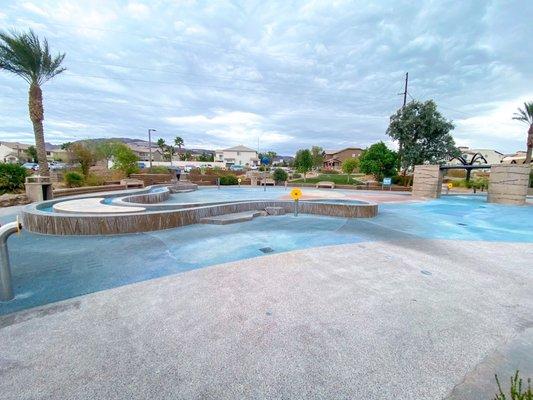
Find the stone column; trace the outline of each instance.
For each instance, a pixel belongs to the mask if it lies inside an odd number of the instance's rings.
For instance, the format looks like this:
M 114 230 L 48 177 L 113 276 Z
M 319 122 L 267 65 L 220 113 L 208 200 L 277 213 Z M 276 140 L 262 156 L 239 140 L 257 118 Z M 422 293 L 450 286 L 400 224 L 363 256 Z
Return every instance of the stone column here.
M 521 205 L 525 204 L 528 189 L 529 175 L 531 169 L 529 165 L 505 164 L 496 164 L 491 166 L 488 193 L 488 202 L 495 203 Z
M 414 171 L 413 182 L 412 195 L 416 197 L 433 198 L 439 198 L 442 190 L 443 173 L 440 169 L 439 165 L 416 165 Z
M 53 199 L 52 183 L 50 181 L 50 177 L 44 175 L 43 177 L 34 175 L 32 176 L 26 177 L 25 184 L 26 196 L 30 202 L 37 202 L 45 200 L 49 200 Z

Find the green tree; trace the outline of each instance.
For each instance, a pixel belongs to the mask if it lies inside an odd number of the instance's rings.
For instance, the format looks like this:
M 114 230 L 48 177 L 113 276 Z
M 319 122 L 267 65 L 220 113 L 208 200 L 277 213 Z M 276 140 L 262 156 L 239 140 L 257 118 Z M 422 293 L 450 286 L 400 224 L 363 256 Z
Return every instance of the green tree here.
M 66 142 L 62 144 L 60 145 L 62 146 L 60 146 L 62 150 L 69 150 L 69 149 L 72 144 L 72 142 Z
M 274 170 L 273 174 L 273 178 L 277 184 L 279 182 L 283 182 L 287 181 L 288 177 L 288 175 L 286 171 L 280 168 L 278 168 Z
M 37 149 L 36 150 L 35 146 L 29 146 L 25 151 L 28 156 L 31 160 L 33 162 L 37 162 L 38 158 Z
M 117 144 L 121 143 L 116 141 L 110 140 L 106 140 L 101 142 L 96 145 L 94 151 L 94 155 L 96 160 L 105 160 L 106 168 L 109 166 L 109 162 L 112 160 L 115 153 Z
M 527 149 L 526 158 L 524 163 L 527 164 L 531 163 L 532 159 L 533 143 L 533 102 L 524 102 L 524 109 L 518 108 L 518 112 L 514 114 L 513 119 L 524 123 L 529 126 L 527 140 Z
M 69 148 L 69 150 L 72 154 L 71 159 L 76 162 L 80 164 L 81 171 L 85 178 L 88 178 L 90 168 L 95 160 L 95 155 L 87 145 L 81 142 L 73 143 Z
M 319 168 L 323 167 L 324 158 L 323 153 L 323 148 L 319 146 L 312 146 L 311 151 L 313 162 L 313 167 L 315 168 Z
M 159 138 L 156 143 L 157 147 L 158 146 L 162 153 L 163 154 L 165 150 L 166 146 L 165 140 L 163 138 Z
M 304 182 L 306 181 L 306 174 L 312 169 L 313 165 L 313 161 L 311 153 L 309 149 L 302 149 L 298 150 L 295 157 L 294 166 L 298 172 L 303 174 Z
M 357 158 L 349 158 L 345 160 L 344 160 L 342 164 L 342 171 L 347 174 L 347 182 L 351 181 L 350 180 L 350 174 L 354 173 L 359 167 L 359 159 Z
M 413 101 L 390 117 L 390 122 L 387 133 L 390 137 L 401 142 L 402 146 L 399 163 L 404 172 L 416 165 L 427 163 L 436 164 L 444 161 L 459 154 L 450 131 L 454 129 L 453 123 L 443 117 L 437 109 L 436 103 L 430 100 L 425 102 Z
M 184 161 L 191 161 L 192 159 L 192 153 L 191 153 L 187 151 L 183 154 L 182 159 Z
M 114 163 L 113 168 L 117 169 L 123 172 L 127 177 L 133 173 L 138 172 L 139 168 L 137 164 L 139 159 L 135 153 L 126 145 L 122 143 L 118 143 L 115 148 L 115 152 L 113 158 Z
M 181 149 L 184 144 L 184 140 L 180 137 L 178 136 L 174 138 L 174 143 L 178 148 L 178 159 L 181 159 Z
M 198 161 L 205 162 L 210 162 L 214 161 L 214 157 L 212 154 L 203 152 L 199 157 L 198 155 Z
M 390 177 L 396 175 L 397 155 L 394 151 L 390 150 L 383 142 L 379 142 L 370 146 L 368 149 L 364 150 L 359 159 L 359 167 L 360 171 L 366 174 L 370 174 L 374 176 L 376 180 L 381 181 L 385 176 Z
M 170 165 L 172 166 L 173 155 L 174 156 L 176 152 L 176 151 L 175 147 L 171 145 L 165 145 L 163 152 L 163 155 L 166 160 L 170 161 Z
M 46 38 L 41 42 L 37 35 L 31 30 L 27 34 L 15 31 L 8 33 L 0 31 L 0 70 L 5 70 L 21 77 L 29 84 L 29 114 L 33 127 L 40 175 L 49 176 L 49 169 L 46 154 L 43 122 L 44 118 L 43 99 L 41 86 L 48 81 L 65 70 L 61 65 L 66 54 L 58 54 L 52 57 Z

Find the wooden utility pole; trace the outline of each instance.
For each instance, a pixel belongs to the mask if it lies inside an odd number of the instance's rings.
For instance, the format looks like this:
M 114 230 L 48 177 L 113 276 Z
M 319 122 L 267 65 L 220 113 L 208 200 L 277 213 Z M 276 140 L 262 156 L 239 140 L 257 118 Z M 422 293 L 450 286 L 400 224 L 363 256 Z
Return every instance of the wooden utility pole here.
M 406 105 L 406 102 L 408 90 L 407 91 L 408 85 L 408 71 L 405 76 L 405 86 L 403 94 L 403 107 L 407 106 Z
M 407 97 L 408 89 L 407 91 L 408 85 L 408 72 L 406 72 L 405 79 L 405 83 L 403 95 L 403 103 L 402 110 L 404 109 L 406 105 Z M 398 168 L 400 171 L 402 164 L 402 152 L 403 148 L 401 139 L 399 140 L 398 157 Z M 404 174 L 405 176 L 405 172 L 404 170 Z

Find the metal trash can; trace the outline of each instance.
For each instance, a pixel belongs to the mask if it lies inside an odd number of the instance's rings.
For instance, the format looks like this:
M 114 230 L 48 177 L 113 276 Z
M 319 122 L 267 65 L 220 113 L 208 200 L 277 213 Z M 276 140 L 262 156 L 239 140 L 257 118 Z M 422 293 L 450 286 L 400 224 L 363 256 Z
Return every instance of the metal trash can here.
M 34 175 L 26 178 L 25 183 L 26 197 L 32 202 L 37 202 L 42 201 L 49 200 L 53 199 L 52 183 L 49 177 Z

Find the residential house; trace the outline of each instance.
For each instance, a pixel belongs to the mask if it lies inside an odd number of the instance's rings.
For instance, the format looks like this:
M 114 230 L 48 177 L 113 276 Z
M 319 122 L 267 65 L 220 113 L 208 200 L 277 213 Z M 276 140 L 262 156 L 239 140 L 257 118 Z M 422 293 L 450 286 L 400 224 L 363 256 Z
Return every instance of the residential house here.
M 324 160 L 323 163 L 323 168 L 328 169 L 340 170 L 343 162 L 348 159 L 353 158 L 358 158 L 362 153 L 364 149 L 357 147 L 350 147 L 340 150 L 325 150 L 323 153 Z
M 275 156 L 272 161 L 272 165 L 275 166 L 285 166 L 292 165 L 294 161 L 294 157 L 292 156 Z
M 26 151 L 32 144 L 28 144 L 16 142 L 0 142 L 0 162 L 9 163 L 24 163 L 31 160 Z
M 134 143 L 127 143 L 127 146 L 138 156 L 140 161 L 149 162 L 150 160 L 150 148 L 148 145 L 144 146 Z M 164 161 L 164 158 L 161 149 L 153 144 L 152 143 L 151 149 L 152 157 L 152 161 Z
M 221 150 L 217 150 L 215 153 L 215 161 L 224 163 L 227 168 L 233 165 L 248 166 L 255 166 L 259 165 L 258 152 L 255 150 L 242 145 L 237 146 Z
M 516 153 L 511 155 L 507 155 L 502 159 L 502 163 L 515 164 L 524 164 L 525 162 L 526 157 L 527 153 L 526 151 L 517 151 Z
M 461 153 L 462 157 L 469 163 L 472 161 L 473 157 L 477 157 L 473 164 L 497 164 L 501 163 L 505 155 L 502 153 L 492 149 L 471 149 L 465 146 L 459 147 L 458 148 Z M 453 163 L 460 163 L 460 161 L 455 159 L 450 162 Z

